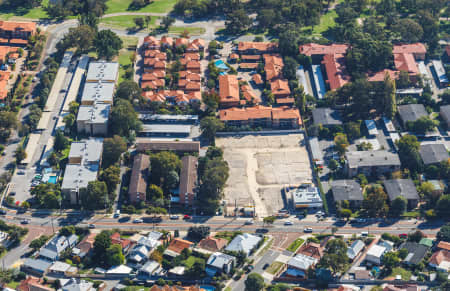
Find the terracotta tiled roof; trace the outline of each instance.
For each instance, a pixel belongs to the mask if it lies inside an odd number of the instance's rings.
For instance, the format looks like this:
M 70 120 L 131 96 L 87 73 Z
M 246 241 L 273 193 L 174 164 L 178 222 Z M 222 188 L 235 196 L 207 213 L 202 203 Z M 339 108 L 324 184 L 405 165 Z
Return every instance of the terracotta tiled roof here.
M 15 47 L 4 46 L 0 46 L 0 61 L 5 60 L 8 53 L 15 52 L 17 51 L 17 48 Z
M 258 63 L 240 63 L 239 66 L 239 68 L 244 69 L 256 69 L 258 67 Z
M 368 81 L 371 82 L 380 82 L 384 81 L 385 75 L 387 72 L 393 80 L 398 78 L 398 71 L 388 70 L 390 69 L 386 69 L 375 73 L 369 73 L 368 77 Z
M 322 45 L 314 43 L 308 43 L 310 44 L 305 44 L 300 46 L 299 49 L 300 53 L 309 56 L 316 55 L 337 54 L 345 54 L 349 46 L 346 44 L 340 44 Z
M 232 59 L 239 59 L 239 55 L 235 53 L 231 53 L 233 54 L 230 54 L 229 58 Z
M 189 71 L 180 71 L 179 74 L 180 79 L 186 79 L 192 81 L 201 81 L 201 75 L 197 73 L 193 73 Z
M 323 57 L 323 63 L 325 67 L 328 79 L 327 81 L 332 91 L 341 87 L 350 81 L 350 76 L 345 73 L 345 58 L 344 54 L 328 54 Z
M 159 40 L 153 36 L 146 36 L 144 39 L 144 44 L 146 47 L 153 48 L 159 48 L 161 43 L 160 44 L 160 40 Z
M 193 243 L 189 241 L 178 238 L 174 238 L 170 243 L 167 249 L 174 252 L 179 254 L 185 249 L 190 247 Z
M 148 88 L 151 89 L 155 89 L 159 88 L 164 87 L 165 83 L 165 80 L 163 79 L 155 79 L 157 80 L 149 81 L 145 81 L 141 82 L 141 88 L 144 89 Z
M 295 103 L 295 99 L 290 97 L 284 97 L 282 98 L 277 98 L 276 100 L 276 104 L 286 105 L 290 105 L 291 103 L 291 105 Z
M 234 102 L 239 101 L 239 90 L 238 81 L 236 75 L 222 75 L 220 76 L 219 77 L 219 90 L 220 102 L 230 102 L 230 101 Z
M 4 71 L 0 71 L 0 100 L 2 100 L 6 98 L 8 93 L 7 87 L 8 85 L 8 81 L 10 76 L 10 72 Z
M 192 44 L 196 45 L 197 47 L 204 48 L 205 46 L 205 40 L 198 38 L 196 40 L 195 38 L 192 42 Z
M 446 250 L 439 250 L 439 251 L 434 252 L 430 259 L 430 263 L 434 265 L 439 265 L 444 261 L 449 261 L 450 263 L 450 252 Z
M 186 95 L 190 102 L 198 102 L 202 100 L 202 96 L 200 91 L 192 91 L 194 92 L 190 92 Z
M 0 30 L 13 32 L 14 31 L 22 31 L 29 32 L 33 35 L 36 31 L 36 23 L 32 22 L 20 22 L 4 21 L 0 21 Z
M 9 41 L 9 43 L 15 45 L 13 44 L 19 45 L 23 45 L 28 43 L 28 40 L 21 39 L 17 38 L 11 38 Z
M 419 70 L 416 62 L 412 53 L 397 53 L 399 54 L 394 54 L 394 62 L 395 66 L 398 71 L 405 71 L 409 73 L 415 75 L 419 74 Z
M 441 241 L 440 241 L 437 246 L 438 249 L 441 249 L 450 251 L 450 244 L 449 242 Z
M 447 57 L 449 57 L 450 59 L 450 45 L 447 45 L 445 49 L 446 51 Z
M 223 121 L 236 121 L 240 120 L 241 121 L 253 119 L 271 119 L 271 114 L 272 108 L 259 105 L 254 107 L 240 108 L 233 108 L 221 110 L 219 112 L 220 119 Z
M 200 59 L 200 54 L 198 53 L 190 53 L 188 52 L 183 54 L 183 59 L 194 60 L 199 61 Z
M 241 87 L 241 91 L 244 98 L 245 99 L 249 102 L 253 101 L 256 105 L 257 104 L 261 103 L 261 99 L 255 94 L 249 85 L 242 85 Z
M 110 238 L 111 238 L 111 243 L 114 244 L 120 244 L 122 248 L 122 249 L 126 249 L 131 243 L 131 241 L 130 240 L 121 238 L 119 233 L 117 232 L 113 234 L 112 234 Z
M 187 46 L 189 43 L 188 39 L 186 38 L 177 38 L 175 42 L 175 46 L 178 47 L 183 45 Z
M 241 58 L 243 61 L 250 60 L 257 61 L 261 59 L 261 56 L 259 55 L 242 55 Z
M 173 44 L 173 38 L 167 36 L 163 36 L 161 39 L 161 44 L 164 44 L 168 46 L 172 46 Z
M 144 81 L 152 81 L 158 79 L 163 79 L 165 76 L 165 71 L 163 70 L 153 70 L 150 72 L 142 74 L 142 76 L 141 80 Z
M 26 279 L 22 280 L 17 288 L 18 291 L 51 291 L 55 289 L 48 287 L 44 285 L 43 281 L 40 279 L 32 276 L 28 276 Z
M 426 48 L 424 44 L 420 43 L 414 43 L 414 44 L 394 45 L 393 48 L 393 54 L 409 53 L 412 54 L 426 54 Z
M 323 255 L 323 250 L 320 245 L 321 244 L 313 243 L 309 243 L 302 245 L 298 251 L 297 250 L 297 254 L 301 254 L 312 257 L 318 259 L 320 259 Z
M 169 286 L 167 285 L 163 286 L 159 286 L 155 284 L 148 290 L 151 291 L 206 291 L 205 289 L 195 286 L 183 286 L 185 287 L 179 286 Z
M 275 119 L 298 119 L 300 123 L 301 121 L 299 111 L 296 109 L 285 106 L 283 107 L 277 107 L 272 109 L 272 118 Z
M 258 51 L 262 53 L 269 51 L 276 50 L 278 47 L 277 43 L 267 42 L 239 42 L 238 47 L 238 51 L 254 50 Z
M 277 95 L 288 95 L 291 93 L 290 90 L 287 80 L 277 79 L 279 80 L 272 81 L 270 84 L 272 93 L 276 96 Z
M 220 251 L 222 249 L 226 246 L 228 241 L 227 240 L 222 238 L 217 238 L 209 237 L 204 239 L 199 242 L 198 247 L 212 252 Z
M 167 59 L 166 54 L 165 52 L 161 52 L 158 50 L 145 50 L 144 53 L 144 57 L 147 58 L 155 58 L 161 60 L 165 60 Z
M 166 65 L 166 63 L 164 60 L 160 60 L 155 58 L 144 58 L 144 66 L 157 69 L 165 69 Z
M 256 83 L 255 84 L 259 85 L 263 83 L 263 82 L 262 78 L 260 74 L 255 74 L 252 76 L 252 80 Z

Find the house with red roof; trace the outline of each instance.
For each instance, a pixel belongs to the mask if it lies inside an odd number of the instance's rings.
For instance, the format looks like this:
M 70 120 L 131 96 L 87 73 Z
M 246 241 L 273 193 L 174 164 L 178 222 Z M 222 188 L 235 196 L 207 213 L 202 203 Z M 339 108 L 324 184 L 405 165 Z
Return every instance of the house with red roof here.
M 111 242 L 111 244 L 117 244 L 121 245 L 123 253 L 126 253 L 129 249 L 131 245 L 131 241 L 129 239 L 125 239 L 121 238 L 120 233 L 116 232 L 110 236 Z

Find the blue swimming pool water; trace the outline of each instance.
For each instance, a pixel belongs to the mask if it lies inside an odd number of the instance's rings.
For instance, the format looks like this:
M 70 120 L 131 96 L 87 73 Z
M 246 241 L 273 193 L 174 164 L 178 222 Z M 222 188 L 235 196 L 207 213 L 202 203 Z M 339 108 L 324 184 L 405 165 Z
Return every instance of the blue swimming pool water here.
M 48 180 L 48 183 L 56 184 L 57 180 L 57 177 L 55 176 L 50 176 Z
M 224 60 L 217 60 L 216 62 L 215 60 L 215 65 L 217 68 L 227 70 L 228 68 L 228 66 L 222 61 Z
M 207 291 L 214 291 L 215 289 L 215 287 L 213 286 L 207 285 L 204 285 L 200 286 L 200 288 L 205 289 Z

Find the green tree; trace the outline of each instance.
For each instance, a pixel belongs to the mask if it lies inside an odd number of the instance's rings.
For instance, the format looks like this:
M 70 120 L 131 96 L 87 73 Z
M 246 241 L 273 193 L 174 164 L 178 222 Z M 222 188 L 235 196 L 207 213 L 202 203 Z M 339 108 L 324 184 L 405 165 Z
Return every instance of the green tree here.
M 391 202 L 390 211 L 390 215 L 393 217 L 399 217 L 406 211 L 407 203 L 406 199 L 404 197 L 400 196 L 398 196 Z
M 119 98 L 129 100 L 131 103 L 134 99 L 138 99 L 141 98 L 142 90 L 139 85 L 135 82 L 131 80 L 125 80 L 121 82 L 117 88 L 115 95 L 116 98 Z
M 437 234 L 437 239 L 440 241 L 450 242 L 450 223 L 448 223 L 441 227 L 441 228 Z
M 209 142 L 214 144 L 214 140 L 216 132 L 224 129 L 224 125 L 222 121 L 221 121 L 217 118 L 213 116 L 208 116 L 204 118 L 203 118 L 200 123 L 200 127 L 202 131 L 202 134 Z
M 68 147 L 69 143 L 69 141 L 64 135 L 61 130 L 57 130 L 55 136 L 54 142 L 54 146 L 53 147 L 55 151 L 60 152 Z
M 449 212 L 450 206 L 450 194 L 445 194 L 447 195 L 442 195 L 439 199 L 436 204 L 435 210 L 438 217 L 445 218 L 449 218 L 450 216 L 450 210 Z
M 237 9 L 227 15 L 227 18 L 225 24 L 226 30 L 231 34 L 238 34 L 248 29 L 248 28 L 252 23 L 252 21 L 249 16 L 244 9 Z
M 340 217 L 346 218 L 347 220 L 351 217 L 352 213 L 353 212 L 349 209 L 341 209 L 340 213 Z
M 134 22 L 137 28 L 138 27 L 141 31 L 144 27 L 145 21 L 143 17 L 137 17 L 133 19 Z
M 276 217 L 272 215 L 273 216 L 268 216 L 263 218 L 263 223 L 268 225 L 272 225 L 275 222 L 276 218 Z
M 328 162 L 328 168 L 333 172 L 337 171 L 338 167 L 339 169 L 339 164 L 336 160 L 332 159 Z
M 122 252 L 122 248 L 120 244 L 113 244 L 108 248 L 106 249 L 107 261 L 107 265 L 110 266 L 117 266 L 123 264 L 125 260 L 125 258 Z
M 331 269 L 332 273 L 335 274 L 341 272 L 345 269 L 349 259 L 346 253 L 347 251 L 347 247 L 345 243 L 342 239 L 331 239 L 327 244 L 327 251 L 325 255 L 321 258 L 318 264 L 319 268 Z
M 389 73 L 386 73 L 384 79 L 384 101 L 385 107 L 383 111 L 386 116 L 391 119 L 394 118 L 397 110 L 396 101 L 396 90 L 395 81 L 391 79 Z
M 423 165 L 419 152 L 420 143 L 418 141 L 416 136 L 410 135 L 405 135 L 396 142 L 398 149 L 399 156 L 403 167 L 408 169 L 412 172 L 421 172 Z
M 154 184 L 150 184 L 148 188 L 147 195 L 147 201 L 154 201 L 165 198 L 164 197 L 163 190 L 158 186 Z
M 116 166 L 112 165 L 113 166 L 110 166 L 104 170 L 102 172 L 100 176 L 101 181 L 103 181 L 106 183 L 107 187 L 109 193 L 113 193 L 116 189 L 117 185 L 120 181 L 120 168 Z
M 14 156 L 16 160 L 16 163 L 19 164 L 25 159 L 26 159 L 27 155 L 23 146 L 18 146 L 15 152 Z
M 344 128 L 345 132 L 350 140 L 353 140 L 361 137 L 361 129 L 360 131 L 361 126 L 361 122 L 348 122 L 344 124 Z
M 88 183 L 87 188 L 81 190 L 80 193 L 81 200 L 81 204 L 85 209 L 92 210 L 105 208 L 110 203 L 109 199 L 107 186 L 105 182 L 101 181 L 92 181 Z
M 206 92 L 203 92 L 202 95 L 202 100 L 203 102 L 206 106 L 208 113 L 215 113 L 219 105 L 220 99 L 219 95 L 214 91 L 210 91 Z
M 69 31 L 57 45 L 58 50 L 62 52 L 70 48 L 76 48 L 77 53 L 85 53 L 89 51 L 94 44 L 94 41 L 96 37 L 96 33 L 94 28 L 87 25 L 81 25 L 74 28 L 69 28 Z
M 110 60 L 119 53 L 118 52 L 122 47 L 122 41 L 117 35 L 117 34 L 110 30 L 102 30 L 97 33 L 96 39 L 95 37 L 94 44 L 99 58 L 104 58 Z
M 154 184 L 161 185 L 164 190 L 169 192 L 169 184 L 167 178 L 172 171 L 179 172 L 181 167 L 181 162 L 178 156 L 172 152 L 163 151 L 156 154 L 151 155 L 151 178 Z
M 382 264 L 389 270 L 391 270 L 400 264 L 400 260 L 396 253 L 392 252 L 387 252 L 382 258 Z
M 296 72 L 298 67 L 298 63 L 297 62 L 294 58 L 288 56 L 284 58 L 284 65 L 282 71 L 284 77 L 289 80 L 295 80 L 296 78 Z
M 175 18 L 168 16 L 164 16 L 161 21 L 161 24 L 164 29 L 165 30 L 167 31 L 172 24 L 175 23 Z
M 417 42 L 421 40 L 423 35 L 423 30 L 420 24 L 415 21 L 415 20 L 408 18 L 402 18 L 404 19 L 399 19 L 396 24 L 392 27 L 392 31 L 393 31 L 399 34 L 402 41 L 405 42 L 409 43 L 413 43 Z
M 363 207 L 367 213 L 371 217 L 383 217 L 389 212 L 389 208 L 386 202 L 387 200 L 387 196 L 382 187 L 375 185 L 368 187 L 366 196 L 363 201 Z
M 138 116 L 134 109 L 132 105 L 129 101 L 123 99 L 119 99 L 114 106 L 112 110 L 110 119 L 111 125 L 111 130 L 112 134 L 116 134 L 123 137 L 130 139 L 132 131 L 137 131 L 141 127 L 141 123 L 138 118 Z
M 334 139 L 334 141 L 336 149 L 340 156 L 343 156 L 345 153 L 349 144 L 348 140 L 346 135 L 342 133 L 337 133 Z
M 148 15 L 146 16 L 145 17 L 145 23 L 148 30 L 149 28 L 150 23 L 151 25 L 151 17 L 152 16 Z
M 106 230 L 102 230 L 95 238 L 94 242 L 93 255 L 93 261 L 97 262 L 99 265 L 103 265 L 104 266 L 107 264 L 108 260 L 108 255 L 107 250 L 110 248 L 111 244 L 111 237 L 110 239 L 111 234 L 110 231 Z
M 264 278 L 259 274 L 255 273 L 251 273 L 247 278 L 245 281 L 245 291 L 260 291 L 264 289 Z
M 421 239 L 425 237 L 424 233 L 423 233 L 419 230 L 417 230 L 413 232 L 408 234 L 408 241 L 410 241 L 414 242 L 419 243 Z
M 125 140 L 120 136 L 115 134 L 112 138 L 108 138 L 104 139 L 103 146 L 102 165 L 105 169 L 115 164 L 119 161 L 120 157 L 127 149 L 127 144 Z
M 63 121 L 65 125 L 65 128 L 69 129 L 72 128 L 75 123 L 76 118 L 74 114 L 70 113 L 63 117 Z
M 407 128 L 412 131 L 416 133 L 423 134 L 427 133 L 426 132 L 434 130 L 438 123 L 437 121 L 433 120 L 428 116 L 422 116 L 417 120 L 413 122 L 407 122 Z
M 97 17 L 94 13 L 90 13 L 84 14 L 80 14 L 78 18 L 79 24 L 80 25 L 84 25 L 88 26 L 92 28 L 96 31 L 98 30 L 99 17 Z

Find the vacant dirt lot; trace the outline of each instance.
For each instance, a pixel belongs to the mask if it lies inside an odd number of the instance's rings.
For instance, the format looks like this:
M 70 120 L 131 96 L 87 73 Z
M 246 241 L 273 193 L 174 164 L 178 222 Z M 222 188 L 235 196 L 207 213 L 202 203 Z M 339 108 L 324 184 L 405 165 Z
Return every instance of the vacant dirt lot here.
M 216 145 L 224 150 L 224 156 L 230 167 L 230 175 L 225 192 L 225 198 L 232 207 L 236 201 L 238 207 L 255 204 L 256 212 L 259 217 L 270 215 L 287 206 L 286 197 L 282 196 L 281 189 L 285 186 L 295 186 L 312 180 L 312 174 L 308 154 L 304 142 L 304 134 L 282 134 L 278 135 L 253 135 L 216 138 Z

